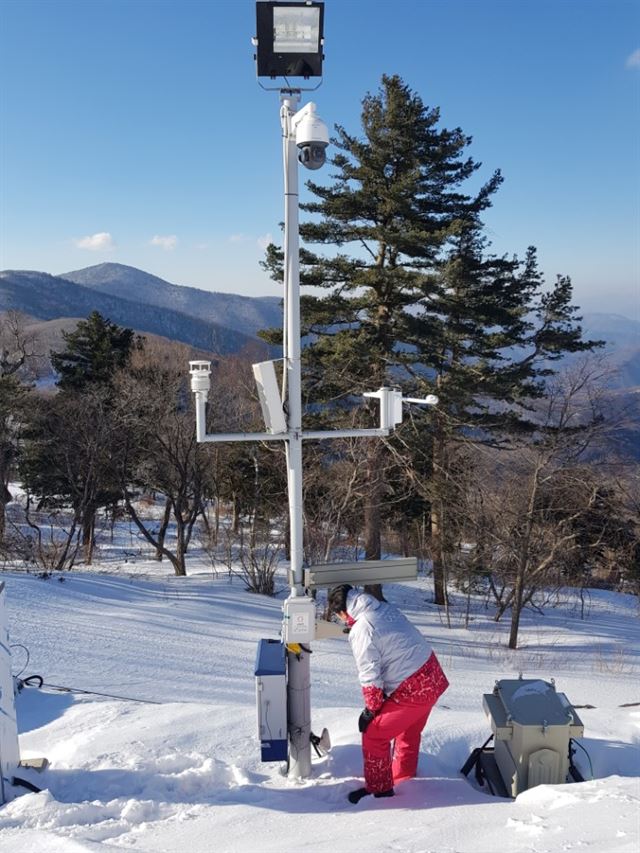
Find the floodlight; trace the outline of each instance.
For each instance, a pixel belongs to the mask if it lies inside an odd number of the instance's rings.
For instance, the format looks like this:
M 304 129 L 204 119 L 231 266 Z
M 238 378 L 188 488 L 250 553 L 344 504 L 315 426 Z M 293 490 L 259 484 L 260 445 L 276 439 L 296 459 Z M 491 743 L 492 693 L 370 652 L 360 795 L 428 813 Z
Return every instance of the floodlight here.
M 260 0 L 256 4 L 256 14 L 257 36 L 254 42 L 257 46 L 256 60 L 258 77 L 317 77 L 322 75 L 324 2 L 264 2 Z

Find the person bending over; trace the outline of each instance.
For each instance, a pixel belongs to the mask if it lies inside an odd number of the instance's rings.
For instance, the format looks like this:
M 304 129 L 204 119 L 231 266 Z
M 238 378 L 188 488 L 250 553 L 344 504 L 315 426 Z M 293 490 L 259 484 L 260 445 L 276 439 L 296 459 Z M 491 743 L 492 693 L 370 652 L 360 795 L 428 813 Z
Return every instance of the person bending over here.
M 351 627 L 349 638 L 363 692 L 365 708 L 360 715 L 358 724 L 362 739 L 365 786 L 349 793 L 348 800 L 355 804 L 364 796 L 389 797 L 394 795 L 394 785 L 414 777 L 417 770 L 421 735 L 433 706 L 448 687 L 449 683 L 431 646 L 423 636 L 396 607 L 345 584 L 331 589 L 328 596 L 329 615 L 335 614 Z

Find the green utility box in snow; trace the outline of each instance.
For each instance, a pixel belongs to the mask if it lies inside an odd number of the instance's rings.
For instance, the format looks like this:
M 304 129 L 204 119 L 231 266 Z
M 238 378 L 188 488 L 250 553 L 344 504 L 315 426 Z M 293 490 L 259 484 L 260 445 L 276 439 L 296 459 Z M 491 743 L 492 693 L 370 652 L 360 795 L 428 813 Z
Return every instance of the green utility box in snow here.
M 570 766 L 570 738 L 583 736 L 583 724 L 565 694 L 557 692 L 554 683 L 536 679 L 497 680 L 493 693 L 483 695 L 483 706 L 490 720 L 495 742 L 494 752 L 495 762 L 509 795 L 513 797 L 526 790 L 540 784 L 560 784 L 568 781 Z

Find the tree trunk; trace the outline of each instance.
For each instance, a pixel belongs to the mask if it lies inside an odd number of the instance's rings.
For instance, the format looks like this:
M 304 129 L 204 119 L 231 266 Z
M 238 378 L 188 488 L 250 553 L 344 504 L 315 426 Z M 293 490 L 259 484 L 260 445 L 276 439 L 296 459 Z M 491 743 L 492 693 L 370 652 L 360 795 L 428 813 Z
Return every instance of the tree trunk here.
M 158 543 L 157 538 L 154 538 L 138 515 L 130 500 L 128 494 L 124 492 L 124 499 L 126 508 L 131 518 L 138 529 L 144 537 L 154 548 L 158 548 Z M 177 555 L 172 554 L 164 545 L 161 552 L 168 558 L 172 565 L 177 576 L 185 575 L 184 566 L 184 557 L 181 563 Z
M 364 515 L 364 536 L 365 560 L 381 560 L 381 505 L 384 486 L 382 469 L 383 463 L 382 457 L 383 447 L 379 441 L 372 441 L 368 453 L 367 478 L 367 496 L 365 500 Z M 364 585 L 365 591 L 381 601 L 385 601 L 381 584 Z
M 163 558 L 164 544 L 170 520 L 171 512 L 171 504 L 168 498 L 166 500 L 161 525 L 157 537 L 156 553 L 154 559 L 157 561 L 161 562 Z
M 434 603 L 439 606 L 444 606 L 448 603 L 445 576 L 444 554 L 445 546 L 444 513 L 444 498 L 443 493 L 446 486 L 445 480 L 447 463 L 444 431 L 438 414 L 436 414 L 434 420 L 436 432 L 433 448 L 433 477 L 435 494 L 431 506 L 431 525 L 434 592 Z
M 75 515 L 64 547 L 62 552 L 59 557 L 55 566 L 51 566 L 51 570 L 63 571 L 66 567 L 69 571 L 72 567 L 78 548 L 77 542 L 74 550 L 69 559 L 69 554 L 71 550 L 71 546 L 76 530 L 76 517 Z
M 217 545 L 219 540 L 220 530 L 220 499 L 216 497 L 215 502 L 215 512 L 214 537 L 215 544 Z
M 0 543 L 4 539 L 6 520 L 6 505 L 12 500 L 12 496 L 8 488 L 8 482 L 9 477 L 8 464 L 2 456 L 2 460 L 0 478 Z
M 186 531 L 184 521 L 180 518 L 176 518 L 176 560 L 174 564 L 174 569 L 177 576 L 186 576 L 186 564 L 185 560 L 186 550 L 185 543 Z
M 517 570 L 513 593 L 513 597 L 509 644 L 509 649 L 516 649 L 518 637 L 520 615 L 523 607 L 524 591 L 527 569 L 530 557 L 530 547 L 534 515 L 536 505 L 541 463 L 539 462 L 533 474 L 526 518 L 526 523 L 519 555 Z
M 92 564 L 95 536 L 95 517 L 96 511 L 94 507 L 90 507 L 85 509 L 82 520 L 82 532 L 83 554 L 84 563 L 88 566 Z
M 442 526 L 441 501 L 433 501 L 431 509 L 431 515 L 430 519 L 433 569 L 434 593 L 434 603 L 443 607 L 446 603 L 446 596 L 445 571 L 443 555 L 443 543 Z
M 239 531 L 240 519 L 240 498 L 235 492 L 232 496 L 232 520 L 231 527 L 233 534 L 237 535 Z
M 524 564 L 520 561 L 517 572 L 514 590 L 514 594 L 511 613 L 511 621 L 508 647 L 516 650 L 517 646 L 520 616 L 523 605 L 524 579 L 526 568 L 526 561 Z

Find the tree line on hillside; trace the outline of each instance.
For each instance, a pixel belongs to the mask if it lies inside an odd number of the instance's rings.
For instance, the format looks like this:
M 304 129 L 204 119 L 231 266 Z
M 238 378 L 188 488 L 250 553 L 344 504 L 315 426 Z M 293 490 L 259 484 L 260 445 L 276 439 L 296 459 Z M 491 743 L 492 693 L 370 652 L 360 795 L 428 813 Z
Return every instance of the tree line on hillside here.
M 303 295 L 305 425 L 315 427 L 370 426 L 378 419 L 376 410 L 356 402 L 363 392 L 392 384 L 415 396 L 436 392 L 440 401 L 435 410 L 407 409 L 403 425 L 387 440 L 305 442 L 305 557 L 310 562 L 336 560 L 347 546 L 371 560 L 389 553 L 417 553 L 433 566 L 434 600 L 449 617 L 449 590 L 484 591 L 495 605 L 496 619 L 511 613 L 510 645 L 515 648 L 522 607 L 537 605 L 540 589 L 587 581 L 596 572 L 637 584 L 639 572 L 637 489 L 631 466 L 615 464 L 596 354 L 600 342 L 583 339 L 569 277 L 561 276 L 545 288 L 532 246 L 521 257 L 491 255 L 482 218 L 503 180 L 499 172 L 478 184 L 479 165 L 466 152 L 472 140 L 459 129 L 442 129 L 438 109 L 430 108 L 400 78 L 384 76 L 378 93 L 365 96 L 359 136 L 337 126 L 331 185 L 307 184 L 314 198 L 303 207 L 311 216 L 302 226 L 302 283 L 321 295 Z M 82 545 L 84 561 L 91 561 L 97 512 L 124 510 L 148 542 L 182 574 L 194 531 L 204 529 L 214 547 L 220 547 L 221 529 L 239 535 L 245 576 L 255 590 L 273 592 L 273 569 L 286 532 L 286 479 L 281 447 L 197 445 L 183 359 L 94 314 L 65 337 L 65 349 L 51 358 L 59 378 L 56 395 L 36 395 L 20 381 L 20 345 L 11 350 L 0 378 L 1 470 L 5 490 L 14 465 L 27 489 L 27 509 L 71 507 L 74 526 L 59 557 L 65 566 L 76 542 Z M 248 364 L 238 358 L 217 364 L 209 429 L 225 431 L 260 428 Z M 150 524 L 136 499 L 147 492 L 164 496 L 164 515 Z M 263 265 L 275 279 L 282 279 L 282 251 L 272 244 Z M 570 372 L 555 372 L 556 363 L 568 353 L 585 354 Z M 220 528 L 220 510 L 230 510 L 231 524 Z M 281 332 L 270 329 L 263 337 L 278 344 Z M 170 544 L 166 538 L 170 522 L 176 530 Z
M 0 539 L 6 548 L 48 570 L 69 569 L 78 559 L 89 565 L 94 559 L 96 521 L 107 514 L 114 522 L 124 511 L 160 559 L 168 559 L 178 576 L 186 574 L 185 558 L 198 519 L 208 524 L 210 503 L 230 505 L 235 508 L 235 528 L 251 511 L 254 485 L 246 475 L 251 463 L 226 457 L 223 466 L 218 455 L 195 443 L 194 416 L 187 379 L 187 361 L 192 352 L 184 345 L 147 341 L 94 312 L 73 331 L 63 333 L 65 349 L 50 356 L 58 377 L 56 394 L 29 387 L 28 373 L 0 373 L 0 460 L 4 486 L 0 515 Z M 236 398 L 231 373 L 244 383 L 251 365 L 228 358 L 223 365 L 228 387 L 223 416 L 236 422 L 250 417 L 251 404 Z M 6 506 L 12 497 L 7 485 L 17 478 L 25 489 L 24 522 L 7 529 Z M 145 516 L 138 499 L 158 494 L 165 505 L 160 519 Z M 21 332 L 20 318 L 9 314 L 0 332 L 6 339 L 8 323 L 15 330 L 20 350 L 35 349 Z M 171 524 L 172 544 L 166 539 Z

